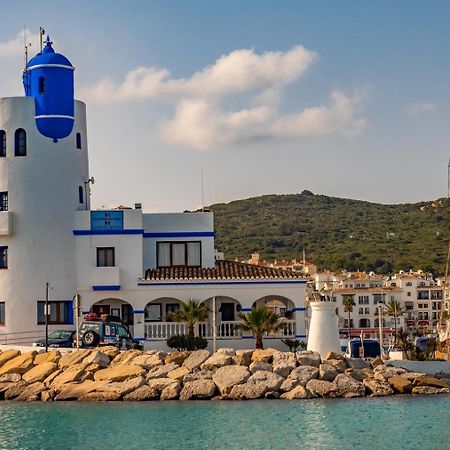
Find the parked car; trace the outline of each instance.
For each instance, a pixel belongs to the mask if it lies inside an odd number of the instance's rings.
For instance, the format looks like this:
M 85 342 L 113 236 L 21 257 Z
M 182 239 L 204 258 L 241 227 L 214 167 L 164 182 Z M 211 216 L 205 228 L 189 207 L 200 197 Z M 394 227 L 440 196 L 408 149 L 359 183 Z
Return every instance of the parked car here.
M 375 357 L 380 356 L 380 345 L 378 340 L 374 339 L 363 339 L 364 358 L 371 358 Z M 347 347 L 347 352 L 346 356 L 353 358 L 361 357 L 360 351 L 361 347 L 361 338 L 354 338 L 349 341 Z
M 127 326 L 119 321 L 115 320 L 114 321 L 108 316 L 101 319 L 95 318 L 91 316 L 89 320 L 84 320 L 79 327 L 78 334 L 81 347 L 93 347 L 111 345 L 126 349 L 143 349 L 143 344 L 138 340 L 133 338 Z
M 49 333 L 48 338 L 48 346 L 54 348 L 69 348 L 73 347 L 73 344 L 76 332 L 75 330 L 54 330 Z M 33 342 L 33 347 L 45 347 L 45 338 Z

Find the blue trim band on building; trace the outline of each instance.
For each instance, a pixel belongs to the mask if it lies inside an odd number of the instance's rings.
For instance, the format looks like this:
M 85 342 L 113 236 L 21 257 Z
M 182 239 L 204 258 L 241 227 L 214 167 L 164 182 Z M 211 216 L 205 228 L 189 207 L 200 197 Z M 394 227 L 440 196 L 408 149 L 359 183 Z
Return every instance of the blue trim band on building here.
M 308 309 L 305 307 L 298 307 L 294 308 L 294 310 L 295 312 L 300 311 L 305 311 Z
M 121 287 L 120 285 L 96 285 L 91 288 L 95 291 L 118 291 L 122 288 Z
M 308 336 L 304 335 L 297 335 L 294 337 L 299 338 L 305 338 Z
M 133 310 L 133 314 L 143 314 L 144 312 L 144 310 Z
M 250 312 L 252 308 L 241 308 L 241 311 L 244 312 Z
M 110 230 L 106 229 L 104 230 L 73 230 L 73 234 L 76 236 L 102 235 L 142 235 L 144 231 L 143 229 L 134 229 L 114 230 Z
M 144 232 L 143 234 L 144 238 L 175 238 L 196 237 L 215 237 L 215 231 L 188 231 L 186 232 Z
M 258 284 L 262 285 L 281 284 L 305 284 L 307 280 L 301 280 L 289 281 L 287 280 L 283 281 L 276 280 L 272 281 L 218 281 L 196 282 L 163 282 L 165 281 L 146 283 L 138 283 L 138 286 L 177 286 L 190 285 L 194 286 L 201 285 L 243 285 L 250 284 L 254 285 Z

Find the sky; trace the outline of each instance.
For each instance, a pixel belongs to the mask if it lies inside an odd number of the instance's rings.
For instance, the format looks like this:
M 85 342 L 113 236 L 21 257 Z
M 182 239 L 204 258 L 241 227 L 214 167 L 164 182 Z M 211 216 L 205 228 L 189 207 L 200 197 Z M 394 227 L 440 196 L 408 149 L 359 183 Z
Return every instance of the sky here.
M 442 0 L 352 1 L 160 0 L 123 2 L 108 0 L 66 2 L 49 0 L 45 2 L 0 0 L 0 97 L 22 95 L 21 74 L 23 63 L 23 30 L 26 26 L 33 56 L 37 51 L 39 26 L 46 28 L 57 51 L 68 57 L 76 68 L 76 97 L 87 103 L 90 171 L 96 180 L 91 192 L 93 207 L 142 204 L 146 212 L 194 210 L 202 205 L 201 175 L 203 171 L 204 201 L 206 205 L 266 194 L 298 193 L 306 189 L 319 194 L 385 203 L 417 202 L 447 196 L 447 167 L 450 149 L 450 2 Z

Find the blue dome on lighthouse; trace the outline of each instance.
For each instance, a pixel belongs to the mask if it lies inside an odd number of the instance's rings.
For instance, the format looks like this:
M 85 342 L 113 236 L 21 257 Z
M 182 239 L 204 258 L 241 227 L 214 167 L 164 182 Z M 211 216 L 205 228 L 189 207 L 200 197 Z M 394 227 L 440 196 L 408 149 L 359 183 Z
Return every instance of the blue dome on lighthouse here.
M 36 112 L 35 116 L 37 128 L 41 134 L 56 141 L 70 135 L 73 129 L 74 121 L 74 68 L 70 62 L 65 56 L 55 52 L 48 36 L 43 50 L 29 61 L 24 72 L 23 79 L 25 95 L 35 98 Z

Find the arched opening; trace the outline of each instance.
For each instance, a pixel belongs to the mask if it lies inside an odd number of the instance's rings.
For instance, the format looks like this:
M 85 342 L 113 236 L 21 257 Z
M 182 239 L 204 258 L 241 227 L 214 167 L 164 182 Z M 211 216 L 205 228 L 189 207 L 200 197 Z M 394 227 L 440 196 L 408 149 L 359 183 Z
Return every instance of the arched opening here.
M 359 320 L 359 327 L 362 328 L 370 328 L 370 319 L 363 318 Z
M 82 147 L 81 133 L 76 133 L 76 147 L 77 149 L 81 149 Z
M 79 199 L 79 203 L 82 204 L 84 203 L 84 193 L 82 185 L 81 187 L 80 185 L 78 191 Z
M 272 312 L 281 316 L 285 326 L 285 328 L 272 336 L 295 336 L 296 328 L 296 322 L 295 305 L 293 301 L 286 297 L 278 295 L 268 295 L 257 300 L 253 303 L 252 308 L 256 306 L 264 306 Z
M 133 312 L 133 308 L 131 304 L 121 299 L 115 298 L 107 298 L 99 301 L 92 305 L 89 312 L 95 313 L 99 317 L 104 314 L 115 316 L 119 317 L 123 323 L 129 327 L 132 334 L 133 334 L 134 316 Z
M 6 157 L 6 133 L 4 130 L 0 130 L 0 157 Z
M 183 322 L 177 322 L 175 315 L 180 309 L 183 303 L 178 299 L 170 297 L 161 297 L 151 301 L 146 305 L 144 310 L 145 332 L 146 339 L 164 340 L 171 336 L 181 334 L 187 334 L 187 324 Z
M 26 156 L 27 152 L 27 141 L 26 132 L 24 129 L 20 128 L 15 131 L 15 156 Z

